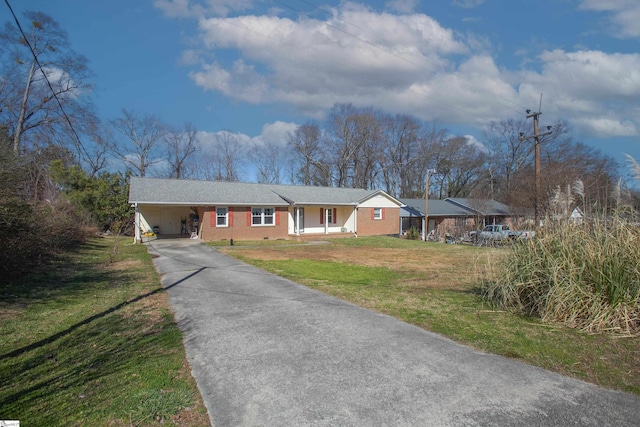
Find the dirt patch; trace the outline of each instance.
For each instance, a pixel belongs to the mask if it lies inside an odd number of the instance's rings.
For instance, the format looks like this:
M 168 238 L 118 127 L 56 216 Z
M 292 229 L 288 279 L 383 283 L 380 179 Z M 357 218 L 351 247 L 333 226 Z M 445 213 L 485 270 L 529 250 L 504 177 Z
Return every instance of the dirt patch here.
M 142 261 L 133 259 L 124 259 L 126 260 L 119 261 L 112 263 L 108 264 L 108 268 L 115 271 L 125 271 L 143 266 Z
M 19 317 L 21 315 L 23 311 L 18 309 L 13 308 L 8 306 L 4 306 L 0 305 L 0 322 L 3 322 L 15 319 Z

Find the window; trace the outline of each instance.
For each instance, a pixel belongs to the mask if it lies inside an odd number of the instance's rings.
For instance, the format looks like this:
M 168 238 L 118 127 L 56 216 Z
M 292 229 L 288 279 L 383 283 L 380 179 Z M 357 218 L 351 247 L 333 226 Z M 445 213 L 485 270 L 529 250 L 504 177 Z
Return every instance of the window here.
M 252 225 L 274 225 L 275 223 L 274 219 L 275 215 L 275 208 L 252 208 L 251 212 L 252 214 Z
M 374 208 L 374 212 L 373 216 L 374 220 L 379 220 L 383 219 L 382 208 Z
M 216 226 L 219 227 L 227 227 L 228 225 L 228 208 L 226 207 L 216 207 Z
M 320 224 L 325 224 L 325 219 L 327 222 L 327 224 L 335 224 L 337 221 L 337 208 L 329 209 L 320 208 Z

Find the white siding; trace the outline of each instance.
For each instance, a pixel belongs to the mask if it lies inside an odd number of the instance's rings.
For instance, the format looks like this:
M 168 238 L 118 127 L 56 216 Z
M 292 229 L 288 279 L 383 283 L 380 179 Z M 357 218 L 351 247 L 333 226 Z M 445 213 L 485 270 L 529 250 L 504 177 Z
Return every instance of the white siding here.
M 383 208 L 397 208 L 400 206 L 393 201 L 382 195 L 377 195 L 367 200 L 366 200 L 359 205 L 359 207 L 370 208 L 374 208 L 378 207 Z
M 161 234 L 181 234 L 181 219 L 184 218 L 188 219 L 190 214 L 190 208 L 185 206 L 154 206 L 140 206 L 140 225 L 142 232 L 147 231 L 158 225 Z

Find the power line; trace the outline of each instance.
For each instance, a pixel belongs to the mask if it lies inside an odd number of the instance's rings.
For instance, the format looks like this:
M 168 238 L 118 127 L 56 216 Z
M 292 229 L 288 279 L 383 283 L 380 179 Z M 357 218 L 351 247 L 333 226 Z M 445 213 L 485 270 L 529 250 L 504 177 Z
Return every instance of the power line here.
M 47 75 L 39 61 L 38 57 L 34 50 L 21 25 L 8 0 L 4 0 L 20 32 L 38 67 L 38 69 L 43 76 L 64 117 L 77 141 L 78 145 L 87 156 L 89 155 L 81 141 L 70 119 L 65 111 L 61 102 L 56 92 L 50 82 Z M 19 138 L 20 134 L 15 136 Z

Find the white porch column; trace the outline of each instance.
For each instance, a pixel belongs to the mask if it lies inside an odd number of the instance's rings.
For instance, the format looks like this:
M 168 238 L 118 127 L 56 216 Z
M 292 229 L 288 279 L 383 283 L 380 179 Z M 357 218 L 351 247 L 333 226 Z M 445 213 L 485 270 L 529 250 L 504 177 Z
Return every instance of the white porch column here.
M 296 236 L 299 236 L 300 234 L 300 208 L 298 207 L 294 207 L 296 219 L 295 217 L 295 221 L 296 227 L 295 233 L 296 231 Z
M 353 225 L 354 233 L 357 237 L 357 219 L 358 207 L 356 206 L 354 206 L 353 211 Z
M 329 226 L 328 221 L 328 209 L 326 208 L 324 208 L 324 229 L 324 233 L 327 234 L 329 233 L 328 226 Z

